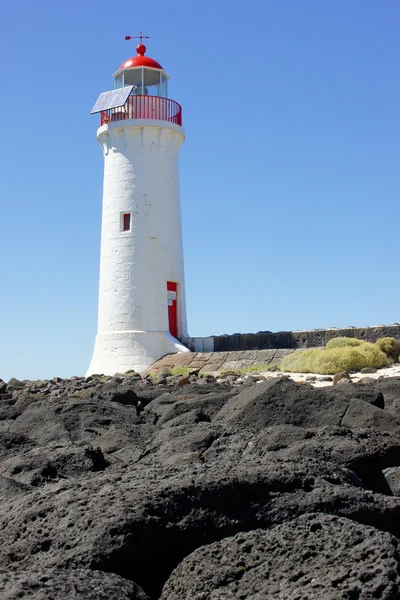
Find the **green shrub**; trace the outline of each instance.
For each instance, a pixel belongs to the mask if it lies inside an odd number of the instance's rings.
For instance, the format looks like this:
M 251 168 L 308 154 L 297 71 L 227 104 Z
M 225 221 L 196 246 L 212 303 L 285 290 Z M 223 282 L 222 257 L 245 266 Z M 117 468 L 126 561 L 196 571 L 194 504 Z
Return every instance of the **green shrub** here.
M 318 356 L 323 352 L 327 352 L 322 349 L 317 349 L 313 348 L 311 349 L 303 350 L 299 350 L 292 353 L 286 356 L 282 361 L 280 365 L 282 371 L 296 372 L 300 372 L 304 373 L 313 372 L 313 365 L 315 360 L 318 360 Z
M 328 349 L 322 353 L 315 365 L 317 372 L 323 374 L 332 374 L 343 371 L 347 372 L 357 370 L 366 367 L 380 368 L 388 364 L 387 358 L 384 353 L 379 350 L 374 344 L 365 342 L 356 347 L 341 347 Z
M 392 362 L 397 362 L 399 361 L 400 351 L 400 340 L 396 339 L 395 339 L 393 343 L 393 349 L 391 353 L 390 358 L 394 361 Z
M 310 373 L 333 374 L 343 371 L 347 372 L 367 367 L 379 368 L 387 365 L 388 361 L 386 355 L 374 344 L 366 342 L 362 342 L 356 346 L 347 345 L 332 348 L 300 350 L 293 353 L 284 358 L 281 364 L 281 370 L 286 371 Z
M 384 337 L 386 338 L 381 338 L 376 341 L 376 345 L 381 351 L 385 353 L 390 360 L 390 362 L 398 362 L 400 353 L 400 341 L 395 338 L 389 337 Z
M 387 355 L 388 355 L 392 352 L 393 348 L 393 344 L 395 340 L 395 338 L 387 337 L 383 337 L 385 338 L 381 338 L 376 341 L 376 346 L 383 352 Z
M 359 346 L 364 343 L 363 341 L 355 338 L 343 337 L 336 337 L 328 341 L 327 345 L 327 349 L 340 347 L 338 348 L 347 347 L 355 347 Z

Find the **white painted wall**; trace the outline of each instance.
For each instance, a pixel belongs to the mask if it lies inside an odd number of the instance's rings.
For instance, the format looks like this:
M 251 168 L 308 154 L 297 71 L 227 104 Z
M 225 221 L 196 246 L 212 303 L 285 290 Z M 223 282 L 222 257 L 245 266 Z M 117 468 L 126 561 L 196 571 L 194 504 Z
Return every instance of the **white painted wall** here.
M 93 357 L 87 374 L 99 373 L 112 374 L 132 369 L 143 371 L 166 353 L 189 351 L 170 335 L 168 319 L 167 281 L 178 281 L 178 329 L 180 338 L 187 337 L 187 332 L 178 162 L 180 147 L 184 139 L 183 127 L 167 122 L 147 119 L 112 122 L 99 128 L 97 136 L 104 153 L 104 179 L 102 221 L 98 320 L 98 330 Z M 131 213 L 131 231 L 122 231 L 122 213 Z
M 214 336 L 209 337 L 202 337 L 204 338 L 196 337 L 193 338 L 191 337 L 186 338 L 185 343 L 187 343 L 191 350 L 195 352 L 214 352 Z

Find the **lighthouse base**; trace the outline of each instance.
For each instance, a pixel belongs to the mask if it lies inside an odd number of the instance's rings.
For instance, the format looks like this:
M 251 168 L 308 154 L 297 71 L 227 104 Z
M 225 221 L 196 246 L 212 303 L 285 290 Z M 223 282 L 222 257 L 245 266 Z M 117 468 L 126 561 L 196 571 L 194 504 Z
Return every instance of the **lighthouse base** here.
M 124 373 L 129 370 L 134 370 L 140 373 L 146 370 L 160 358 L 167 354 L 182 352 L 191 352 L 168 332 L 162 331 L 128 331 L 124 332 L 114 332 L 96 335 L 94 354 L 86 376 L 96 374 L 113 375 L 117 373 Z

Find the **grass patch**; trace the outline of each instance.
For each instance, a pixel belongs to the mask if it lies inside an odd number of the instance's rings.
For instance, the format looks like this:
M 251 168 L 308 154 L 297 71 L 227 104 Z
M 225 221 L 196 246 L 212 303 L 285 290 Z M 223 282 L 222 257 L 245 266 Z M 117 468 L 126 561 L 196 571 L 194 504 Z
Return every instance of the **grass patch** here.
M 184 366 L 177 366 L 170 369 L 171 375 L 176 376 L 186 376 L 190 375 L 193 371 L 193 367 L 192 369 L 188 367 Z
M 280 366 L 276 364 L 267 364 L 263 363 L 265 364 L 257 364 L 247 367 L 243 368 L 244 373 L 262 372 L 269 371 L 280 371 Z
M 234 374 L 235 375 L 244 375 L 253 373 L 257 372 L 274 371 L 281 371 L 280 366 L 276 364 L 270 364 L 264 363 L 262 364 L 257 364 L 246 367 L 240 368 L 235 368 L 222 371 L 218 372 L 220 376 L 225 376 Z

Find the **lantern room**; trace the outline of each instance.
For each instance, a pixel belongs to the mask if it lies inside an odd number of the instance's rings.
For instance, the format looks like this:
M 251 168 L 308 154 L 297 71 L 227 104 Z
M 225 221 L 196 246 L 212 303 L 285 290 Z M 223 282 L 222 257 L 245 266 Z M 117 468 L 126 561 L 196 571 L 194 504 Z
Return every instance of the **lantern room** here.
M 136 49 L 138 54 L 124 62 L 113 76 L 115 81 L 115 88 L 122 88 L 128 86 L 134 86 L 131 95 L 156 96 L 166 98 L 168 97 L 167 90 L 167 81 L 169 77 L 160 64 L 152 58 L 145 56 L 146 48 L 143 44 L 139 44 Z
M 136 47 L 137 55 L 125 61 L 114 75 L 114 90 L 109 92 L 103 92 L 99 97 L 91 113 L 100 112 L 100 126 L 116 121 L 127 120 L 160 120 L 182 126 L 182 108 L 178 103 L 168 98 L 168 75 L 157 61 L 145 55 L 146 47 L 141 43 Z M 128 35 L 126 39 L 131 39 Z

